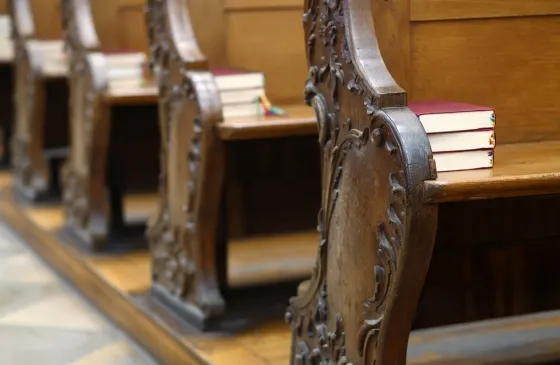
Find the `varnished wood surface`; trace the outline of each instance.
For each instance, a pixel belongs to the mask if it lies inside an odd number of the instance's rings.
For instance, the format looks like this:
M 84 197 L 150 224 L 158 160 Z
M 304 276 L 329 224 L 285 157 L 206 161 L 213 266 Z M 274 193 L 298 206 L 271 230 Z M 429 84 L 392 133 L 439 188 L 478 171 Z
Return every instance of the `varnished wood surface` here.
M 153 86 L 149 86 L 149 87 L 133 89 L 129 89 L 107 92 L 104 96 L 105 101 L 112 105 L 125 105 L 148 104 L 156 104 L 158 100 L 158 91 L 157 87 Z
M 461 365 L 490 364 L 556 364 L 560 358 L 560 311 L 553 311 L 496 320 L 485 321 L 413 332 L 410 337 L 407 364 L 421 365 L 442 365 L 446 364 Z
M 315 117 L 311 108 L 301 103 L 301 105 L 297 105 L 279 106 L 287 112 L 287 115 L 283 116 L 265 117 L 260 120 L 253 118 L 236 118 L 225 121 L 217 126 L 219 137 L 224 140 L 234 140 L 253 139 L 282 137 L 300 135 L 312 135 L 317 133 L 317 126 Z
M 453 100 L 496 108 L 496 141 L 498 145 L 510 143 L 560 140 L 560 129 L 557 121 L 560 117 L 560 105 L 549 96 L 556 94 L 560 80 L 560 15 L 545 16 L 527 16 L 504 18 L 436 21 L 430 22 L 411 22 L 409 32 L 399 31 L 399 36 L 411 36 L 410 49 L 413 84 L 409 91 L 409 100 Z M 559 6 L 557 1 L 549 1 L 551 5 Z M 527 5 L 535 2 L 528 0 Z
M 230 240 L 228 248 L 228 280 L 231 287 L 278 281 L 281 278 L 299 279 L 311 276 L 311 270 L 315 261 L 319 239 L 318 232 L 303 232 Z
M 240 11 L 250 9 L 255 10 L 278 9 L 295 9 L 299 10 L 301 7 L 301 1 L 297 0 L 270 0 L 265 2 L 258 0 L 225 0 L 224 8 L 231 11 L 236 10 Z
M 286 115 L 268 117 L 252 118 L 231 118 L 217 125 L 217 131 L 220 138 L 224 140 L 238 140 L 283 137 L 301 135 L 312 135 L 317 133 L 316 120 L 312 109 L 307 106 L 302 101 L 301 105 L 280 105 L 279 107 L 286 111 Z M 105 100 L 112 105 L 157 104 L 158 90 L 154 87 L 141 88 L 143 89 L 130 90 L 108 93 L 105 96 Z
M 199 333 L 186 331 L 172 326 L 173 320 L 155 321 L 141 309 L 133 298 L 133 294 L 145 291 L 149 288 L 149 263 L 147 253 L 132 253 L 116 256 L 91 256 L 59 241 L 52 233 L 61 226 L 60 210 L 57 206 L 36 208 L 31 206 L 17 207 L 6 187 L 11 183 L 9 174 L 0 174 L 0 216 L 19 233 L 34 250 L 79 288 L 82 293 L 123 329 L 128 332 L 164 364 L 245 365 L 288 365 L 292 335 L 287 325 L 281 321 L 272 321 L 247 331 L 235 334 Z M 560 349 L 559 331 L 560 313 L 551 312 L 510 319 L 483 322 L 467 325 L 411 332 L 408 363 L 418 365 L 441 365 L 449 363 L 467 365 L 495 364 L 496 359 L 505 364 L 521 358 L 528 361 L 557 359 L 560 353 L 549 349 Z M 496 334 L 506 336 L 498 352 L 484 352 L 486 347 L 492 346 Z M 473 353 L 477 355 L 475 360 L 467 360 Z M 471 345 L 482 344 L 486 346 L 476 348 Z
M 529 1 L 523 0 L 411 0 L 410 5 L 411 9 L 410 14 L 411 21 L 425 21 L 457 19 L 468 19 L 489 18 L 508 17 L 531 16 L 560 14 L 560 2 L 553 0 L 533 0 Z
M 437 180 L 424 182 L 425 200 L 431 202 L 441 202 L 471 200 L 560 193 L 560 146 L 560 142 L 525 143 L 496 146 L 494 159 L 495 163 L 493 169 L 486 169 L 463 171 L 439 173 Z

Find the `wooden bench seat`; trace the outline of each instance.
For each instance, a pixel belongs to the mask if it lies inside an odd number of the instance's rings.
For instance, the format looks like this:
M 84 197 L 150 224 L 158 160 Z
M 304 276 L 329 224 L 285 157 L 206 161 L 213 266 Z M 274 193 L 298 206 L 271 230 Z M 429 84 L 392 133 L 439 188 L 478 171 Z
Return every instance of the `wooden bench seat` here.
M 107 103 L 113 105 L 127 105 L 150 104 L 156 104 L 158 101 L 158 91 L 157 87 L 153 86 L 144 87 L 132 90 L 116 91 L 108 91 L 103 94 L 103 100 Z
M 238 140 L 251 139 L 278 138 L 299 135 L 313 135 L 317 134 L 316 120 L 311 110 L 307 107 L 303 105 L 279 105 L 280 108 L 286 111 L 286 115 L 259 117 L 261 118 L 232 118 L 216 125 L 217 133 L 218 137 L 223 140 Z M 138 89 L 133 92 L 128 91 L 124 92 L 109 92 L 104 95 L 104 100 L 114 105 L 126 105 L 144 103 L 157 103 L 158 91 L 157 87 L 147 87 Z
M 426 191 L 425 198 L 426 202 L 437 203 L 456 201 L 502 198 L 520 196 L 555 194 L 560 193 L 560 141 L 555 141 L 542 142 L 522 143 L 500 145 L 496 147 L 494 156 L 495 166 L 491 169 L 486 169 L 462 171 L 439 173 L 437 179 L 426 181 L 424 187 Z
M 533 314 L 436 328 L 424 330 L 412 331 L 410 335 L 407 359 L 407 364 L 421 365 L 434 365 L 453 364 L 462 365 L 511 364 L 556 364 L 560 359 L 560 311 L 550 311 Z
M 228 284 L 233 287 L 244 287 L 259 284 L 276 282 L 289 279 L 299 279 L 311 275 L 313 265 L 315 261 L 318 236 L 317 232 L 312 231 L 252 237 L 235 238 L 228 242 L 229 249 L 228 254 Z
M 254 139 L 277 138 L 287 137 L 299 135 L 316 135 L 317 131 L 316 118 L 306 105 L 280 105 L 280 108 L 286 111 L 287 115 L 283 116 L 278 116 L 266 117 L 262 119 L 246 118 L 237 118 L 225 121 L 216 125 L 219 138 L 223 140 L 239 140 Z

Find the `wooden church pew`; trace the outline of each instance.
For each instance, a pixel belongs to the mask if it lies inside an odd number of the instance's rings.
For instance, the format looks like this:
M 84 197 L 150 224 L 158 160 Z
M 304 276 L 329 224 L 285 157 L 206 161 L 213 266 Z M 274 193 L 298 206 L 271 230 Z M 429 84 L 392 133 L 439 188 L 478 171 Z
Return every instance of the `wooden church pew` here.
M 13 82 L 14 75 L 13 68 L 13 48 L 10 44 L 10 36 L 6 34 L 7 38 L 2 42 L 2 50 L 0 56 L 0 131 L 1 134 L 0 139 L 0 168 L 8 168 L 10 164 L 10 137 L 12 133 L 13 113 L 14 105 L 12 97 L 14 87 Z M 0 1 L 0 15 L 9 17 L 8 0 Z
M 110 87 L 113 80 L 109 63 L 111 57 L 130 51 L 145 53 L 146 49 L 136 39 L 146 40 L 146 32 L 133 32 L 134 38 L 127 38 L 128 32 L 136 26 L 144 27 L 143 17 L 127 19 L 123 9 L 128 9 L 123 2 L 113 1 L 66 0 L 62 2 L 65 16 L 65 36 L 70 55 L 71 131 L 71 153 L 63 174 L 63 202 L 65 209 L 65 233 L 90 250 L 95 251 L 110 249 L 120 244 L 130 247 L 145 245 L 143 237 L 145 221 L 152 205 L 151 197 L 156 195 L 159 170 L 158 156 L 159 144 L 159 132 L 157 126 L 157 89 L 148 85 L 135 88 L 114 89 Z M 125 197 L 131 194 L 146 194 L 147 213 L 134 217 L 126 214 Z
M 560 236 L 556 222 L 560 184 L 559 140 L 541 134 L 543 130 L 554 130 L 557 110 L 537 111 L 543 115 L 535 128 L 517 116 L 498 113 L 497 125 L 505 136 L 497 142 L 494 169 L 437 173 L 428 138 L 416 115 L 407 108 L 407 92 L 396 83 L 391 71 L 403 78 L 413 90 L 428 86 L 415 83 L 431 78 L 430 89 L 414 96 L 445 98 L 451 85 L 441 81 L 476 72 L 505 74 L 504 81 L 514 83 L 504 88 L 489 77 L 483 86 L 503 95 L 481 100 L 485 104 L 517 97 L 509 94 L 512 90 L 537 91 L 544 80 L 535 79 L 530 86 L 525 77 L 507 77 L 516 69 L 500 67 L 502 62 L 519 63 L 519 72 L 530 71 L 536 65 L 523 63 L 529 38 L 506 38 L 501 39 L 502 52 L 511 54 L 516 59 L 500 60 L 490 53 L 472 54 L 481 63 L 489 62 L 485 70 L 461 60 L 461 55 L 451 55 L 434 74 L 416 75 L 420 71 L 390 57 L 424 42 L 437 50 L 439 37 L 422 39 L 424 25 L 411 25 L 412 32 L 409 40 L 408 25 L 418 13 L 401 2 L 402 9 L 386 2 L 364 0 L 304 1 L 305 42 L 310 72 L 306 85 L 306 101 L 314 107 L 318 120 L 323 169 L 322 203 L 319 217 L 321 241 L 314 276 L 301 285 L 287 312 L 287 317 L 293 332 L 291 364 L 331 363 L 336 364 L 475 364 L 556 363 L 560 360 L 560 311 L 544 311 L 558 308 L 556 247 Z M 498 308 L 505 303 L 520 307 L 496 319 L 410 332 L 420 307 L 421 296 L 433 273 L 433 259 L 439 250 L 500 250 L 519 247 L 524 255 L 519 275 L 509 279 L 510 291 L 515 292 L 522 284 L 532 305 L 516 303 L 516 293 L 493 293 L 489 298 Z M 460 48 L 469 48 L 467 28 L 499 29 L 506 20 L 487 19 L 460 25 L 446 30 L 462 40 Z M 550 8 L 551 16 L 541 18 L 528 14 L 524 20 L 510 19 L 517 25 L 528 21 L 527 30 L 560 20 Z M 455 95 L 467 94 L 478 86 L 466 82 L 453 85 Z M 546 37 L 536 34 L 544 51 L 558 40 L 550 32 Z M 558 65 L 560 60 L 551 48 L 543 57 L 549 65 Z M 473 285 L 490 285 L 498 279 L 490 272 Z M 497 260 L 493 264 L 507 276 L 510 268 Z M 540 313 L 511 316 L 528 309 L 544 310 Z M 521 105 L 529 113 L 540 101 Z M 410 64 L 422 63 L 421 55 L 413 55 Z M 446 65 L 464 62 L 463 67 L 448 70 Z M 528 11 L 517 3 L 518 11 L 524 14 Z M 320 70 L 329 71 L 326 77 L 319 76 Z M 460 266 L 462 262 L 456 261 L 449 266 Z M 522 94 L 519 99 L 536 97 Z M 440 34 L 445 45 L 447 34 Z M 559 77 L 557 72 L 547 76 Z
M 317 241 L 315 215 L 319 200 L 320 173 L 317 166 L 316 122 L 311 110 L 302 104 L 300 80 L 295 77 L 305 68 L 301 45 L 292 41 L 300 38 L 300 29 L 291 29 L 285 33 L 271 32 L 269 22 L 287 14 L 275 9 L 266 10 L 259 19 L 253 18 L 251 7 L 231 12 L 214 4 L 194 2 L 169 1 L 149 1 L 148 18 L 153 67 L 160 91 L 160 121 L 162 170 L 160 184 L 160 208 L 148 231 L 153 259 L 152 294 L 200 329 L 225 328 L 234 323 L 243 326 L 273 312 L 281 316 L 287 297 L 299 280 L 310 275 Z M 219 94 L 213 78 L 213 69 L 223 67 L 233 67 L 263 71 L 266 76 L 266 94 L 288 112 L 283 116 L 223 120 Z M 228 32 L 222 32 L 220 26 L 207 27 L 219 18 L 229 26 Z M 261 298 L 262 306 L 247 300 L 241 305 L 238 301 L 256 296 Z M 298 9 L 288 11 L 290 23 L 300 17 Z M 280 52 L 274 46 L 283 43 L 285 48 Z M 264 33 L 273 37 L 264 43 Z M 242 262 L 242 270 L 231 270 Z M 259 52 L 251 46 L 259 43 Z M 295 74 L 287 70 L 294 65 Z
M 59 2 L 54 0 L 12 0 L 10 4 L 13 26 L 13 36 L 15 51 L 15 84 L 14 99 L 16 115 L 13 136 L 11 140 L 11 157 L 14 170 L 14 187 L 23 198 L 33 201 L 55 197 L 60 193 L 59 169 L 68 152 L 68 102 L 67 65 L 63 54 L 62 25 Z

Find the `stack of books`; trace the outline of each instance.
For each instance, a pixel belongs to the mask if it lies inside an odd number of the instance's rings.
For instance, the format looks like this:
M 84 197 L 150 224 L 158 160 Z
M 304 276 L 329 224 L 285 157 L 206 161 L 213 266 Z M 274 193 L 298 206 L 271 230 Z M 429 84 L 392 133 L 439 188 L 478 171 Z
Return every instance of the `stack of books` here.
M 61 40 L 43 40 L 35 42 L 40 50 L 42 57 L 42 70 L 43 74 L 53 77 L 62 77 L 67 75 L 68 71 L 68 64 L 64 49 L 64 42 Z
M 437 169 L 438 172 L 492 168 L 494 161 L 495 134 L 494 130 L 495 120 L 495 112 L 492 108 L 461 103 L 442 101 L 426 101 L 422 102 L 410 102 L 408 106 L 418 117 L 428 135 Z
M 53 76 L 62 76 L 67 74 L 67 62 L 64 53 L 64 44 L 62 40 L 41 40 L 33 43 L 38 49 L 41 54 L 42 60 L 42 69 L 43 73 Z M 14 47 L 12 37 L 12 24 L 10 16 L 4 14 L 0 16 L 0 62 L 11 62 L 14 57 Z
M 138 90 L 146 85 L 145 72 L 144 70 L 147 58 L 144 52 L 120 52 L 118 53 L 110 53 L 106 54 L 106 58 L 108 65 L 109 92 L 115 94 L 126 94 L 126 93 Z
M 7 14 L 2 14 L 0 17 L 0 62 L 11 62 L 14 57 L 14 50 L 13 43 L 11 37 L 11 19 Z
M 259 72 L 240 69 L 213 69 L 211 71 L 220 94 L 223 116 L 224 119 L 238 118 L 257 118 L 269 115 L 274 115 L 283 114 L 283 111 L 270 105 L 265 94 L 265 78 L 263 73 Z

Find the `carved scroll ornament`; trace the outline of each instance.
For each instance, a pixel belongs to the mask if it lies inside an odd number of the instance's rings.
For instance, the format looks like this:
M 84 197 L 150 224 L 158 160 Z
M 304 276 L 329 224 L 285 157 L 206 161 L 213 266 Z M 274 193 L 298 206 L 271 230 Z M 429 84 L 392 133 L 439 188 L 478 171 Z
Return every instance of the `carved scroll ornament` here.
M 206 62 L 194 38 L 187 10 L 182 1 L 150 0 L 146 11 L 150 44 L 150 66 L 158 82 L 161 139 L 160 205 L 158 214 L 150 224 L 148 232 L 153 261 L 152 278 L 154 290 L 165 300 L 177 303 L 181 310 L 202 320 L 224 312 L 225 304 L 218 288 L 214 251 L 216 239 L 213 232 L 217 226 L 219 204 L 213 202 L 221 193 L 222 168 L 214 164 L 222 158 L 221 146 L 215 142 L 214 125 L 221 120 L 219 95 L 211 74 L 204 67 Z
M 41 76 L 41 53 L 38 42 L 35 38 L 35 33 L 30 4 L 28 0 L 11 0 L 10 5 L 10 13 L 12 20 L 12 37 L 14 45 L 15 63 L 15 127 L 11 142 L 12 163 L 14 170 L 14 186 L 27 197 L 33 200 L 48 194 L 49 184 L 49 168 L 43 156 L 42 149 L 42 141 L 43 135 L 36 131 L 41 131 L 43 127 L 42 115 L 44 104 L 44 91 Z
M 318 229 L 320 233 L 319 253 L 314 273 L 306 288 L 290 301 L 287 318 L 293 330 L 292 365 L 405 364 L 408 332 L 391 330 L 400 314 L 405 324 L 414 311 L 415 302 L 402 304 L 394 295 L 399 289 L 406 290 L 413 298 L 419 295 L 422 285 L 408 284 L 409 246 L 422 243 L 425 247 L 423 260 L 429 263 L 435 230 L 435 210 L 422 204 L 420 187 L 423 180 L 435 178 L 435 170 L 427 137 L 418 120 L 406 107 L 406 93 L 396 85 L 386 69 L 376 46 L 369 1 L 329 0 L 307 0 L 303 17 L 309 65 L 309 76 L 305 86 L 305 101 L 314 108 L 317 117 L 322 169 L 322 204 L 318 217 Z M 363 304 L 360 313 L 344 307 L 346 298 L 335 298 L 331 295 L 351 295 L 351 288 L 342 293 L 335 293 L 338 287 L 327 279 L 330 270 L 337 276 L 337 271 L 344 271 L 339 261 L 340 255 L 352 256 L 343 250 L 360 250 L 360 242 L 350 242 L 357 233 L 347 230 L 355 216 L 335 212 L 343 199 L 346 206 L 348 200 L 357 199 L 352 212 L 359 216 L 361 209 L 372 215 L 371 234 L 375 243 L 374 266 L 357 268 L 369 282 L 370 297 L 354 298 Z M 420 222 L 429 223 L 423 238 L 411 240 L 410 232 Z M 367 182 L 368 195 L 355 197 L 354 190 L 363 190 Z M 421 274 L 428 268 L 426 262 L 411 271 Z M 372 176 L 355 174 L 360 165 Z M 354 182 L 350 176 L 359 176 Z M 356 289 L 354 296 L 362 294 Z M 362 26 L 353 28 L 354 23 Z
M 108 138 L 108 106 L 102 102 L 102 96 L 107 89 L 108 81 L 107 62 L 104 55 L 99 51 L 99 45 L 93 25 L 92 16 L 89 2 L 85 0 L 64 0 L 62 5 L 63 15 L 65 48 L 69 59 L 70 107 L 70 132 L 71 148 L 70 155 L 62 171 L 63 201 L 65 213 L 65 225 L 73 232 L 92 250 L 101 250 L 105 246 L 109 229 L 105 187 L 105 155 Z M 95 149 L 96 155 L 92 156 Z

